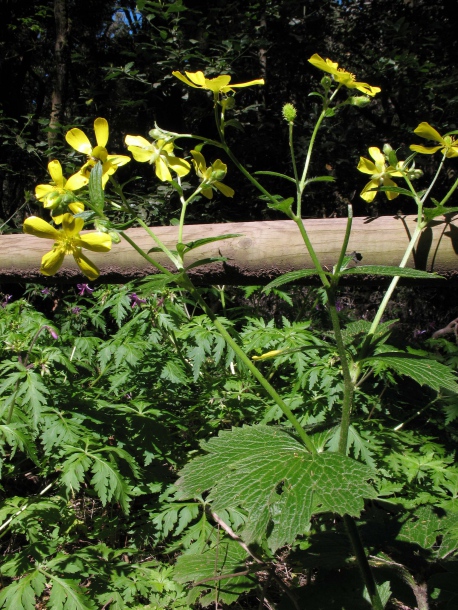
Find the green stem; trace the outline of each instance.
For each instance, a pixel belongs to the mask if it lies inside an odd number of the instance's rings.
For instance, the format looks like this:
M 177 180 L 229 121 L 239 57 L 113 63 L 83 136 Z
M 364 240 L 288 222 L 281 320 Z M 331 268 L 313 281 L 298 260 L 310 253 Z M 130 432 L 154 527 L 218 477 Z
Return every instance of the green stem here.
M 458 186 L 458 178 L 453 185 L 450 190 L 447 194 L 441 201 L 439 205 L 445 205 L 445 204 L 451 196 Z M 1 226 L 0 228 L 1 230 Z
M 181 285 L 191 293 L 200 306 L 211 320 L 217 330 L 252 374 L 280 408 L 288 420 L 292 425 L 307 448 L 315 456 L 317 452 L 312 441 L 290 409 L 279 395 L 236 342 L 229 333 L 224 326 L 211 310 L 201 296 L 199 292 L 187 276 Z
M 171 277 L 174 275 L 168 270 L 157 262 L 142 250 L 124 231 L 120 231 L 120 235 L 146 260 L 160 271 L 165 274 Z
M 352 225 L 353 214 L 352 205 L 348 204 L 348 214 L 347 219 L 346 230 L 339 257 L 337 264 L 335 267 L 335 279 L 333 283 L 338 283 L 339 275 L 344 258 L 346 254 L 347 249 L 351 233 Z
M 385 294 L 370 328 L 366 340 L 371 338 L 376 331 L 382 317 L 394 291 L 401 276 L 394 276 Z M 399 265 L 400 269 L 405 267 L 420 235 L 424 227 L 422 223 L 419 227 L 417 224 L 413 235 L 406 250 L 402 260 Z
M 331 284 L 316 254 L 307 232 L 304 225 L 302 218 L 298 215 L 293 215 L 292 218 L 298 227 L 309 254 L 312 260 L 313 264 L 316 269 L 322 283 L 325 288 L 326 289 L 330 288 Z
M 330 316 L 337 348 L 341 364 L 344 384 L 340 432 L 339 441 L 338 452 L 343 455 L 347 454 L 348 435 L 349 431 L 351 410 L 352 410 L 354 393 L 354 384 L 351 373 L 342 334 L 337 310 L 335 304 L 335 292 L 331 289 L 327 291 L 328 297 L 328 309 Z
M 384 610 L 384 607 L 380 598 L 374 577 L 371 569 L 354 519 L 350 515 L 345 515 L 343 519 L 347 533 L 350 539 L 363 580 L 370 598 L 373 610 Z
M 145 230 L 148 234 L 155 242 L 164 253 L 171 260 L 178 270 L 182 270 L 182 264 L 180 260 L 172 253 L 154 233 L 148 226 L 144 221 L 137 217 L 137 221 Z

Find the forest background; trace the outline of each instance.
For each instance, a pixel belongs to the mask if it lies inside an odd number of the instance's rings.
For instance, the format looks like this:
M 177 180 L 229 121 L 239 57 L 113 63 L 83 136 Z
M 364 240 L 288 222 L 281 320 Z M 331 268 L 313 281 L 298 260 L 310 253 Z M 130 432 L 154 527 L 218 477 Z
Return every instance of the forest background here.
M 154 127 L 216 138 L 212 107 L 199 91 L 184 88 L 171 71 L 203 71 L 207 77 L 229 73 L 237 83 L 264 77 L 266 86 L 238 90 L 234 115 L 242 129 L 231 131 L 230 140 L 250 171 L 292 172 L 287 152 L 288 128 L 281 115 L 284 103 L 293 102 L 298 112 L 297 158 L 303 161 L 319 110 L 308 93 L 316 89 L 317 74 L 307 61 L 315 53 L 330 58 L 382 91 L 367 108 L 347 108 L 349 120 L 328 120 L 323 127 L 312 170 L 336 178 L 306 192 L 303 207 L 305 217 L 344 217 L 351 202 L 355 216 L 414 214 L 407 199 L 390 201 L 381 193 L 370 206 L 358 196 L 366 181 L 355 168 L 370 146 L 408 149 L 414 128 L 424 120 L 444 133 L 457 129 L 458 42 L 455 2 L 418 0 L 207 2 L 197 0 L 124 2 L 0 0 L 0 233 L 22 232 L 23 218 L 44 213 L 33 194 L 36 185 L 47 181 L 47 162 L 59 158 L 67 177 L 79 167 L 79 160 L 65 143 L 65 132 L 76 126 L 91 134 L 94 118 L 105 117 L 110 124 L 110 149 L 123 154 L 125 134 L 146 134 Z M 192 559 L 197 525 L 209 539 L 221 533 L 195 503 L 170 503 L 168 486 L 200 441 L 222 429 L 259 422 L 258 412 L 265 412 L 263 423 L 278 422 L 274 407 L 263 400 L 249 375 L 229 381 L 219 377 L 220 360 L 227 366 L 233 356 L 213 334 L 189 302 L 177 300 L 173 291 L 148 302 L 134 286 L 72 289 L 52 282 L 46 286 L 2 285 L 3 381 L 0 390 L 7 408 L 31 408 L 34 420 L 22 437 L 7 437 L 4 469 L 2 550 L 7 560 L 2 575 L 7 593 L 0 594 L 0 608 L 34 608 L 35 594 L 44 608 L 92 608 L 87 589 L 101 608 L 186 608 L 215 601 L 201 584 L 189 598 L 184 588 L 192 568 L 184 559 L 173 574 L 170 568 L 179 553 Z M 270 350 L 307 319 L 326 333 L 319 295 L 304 288 L 268 297 L 250 289 L 209 295 L 215 311 L 233 307 L 233 317 L 248 350 Z M 386 315 L 400 319 L 394 334 L 399 345 L 407 338 L 420 350 L 432 333 L 455 317 L 456 285 L 400 291 Z M 220 223 L 284 218 L 268 206 L 223 155 L 235 196 L 230 200 L 218 195 L 190 208 L 187 223 Z M 121 169 L 125 192 L 147 225 L 169 225 L 180 215 L 180 203 L 172 187 L 155 179 L 153 166 L 130 164 Z M 437 452 L 435 487 L 442 485 L 442 475 L 454 462 L 456 404 L 452 401 L 444 415 L 425 420 L 417 438 L 402 440 Z M 396 415 L 412 400 L 420 412 L 436 399 L 412 385 L 398 386 L 388 374 L 367 391 L 369 420 L 378 407 L 376 396 L 383 395 Z M 340 305 L 344 319 L 369 318 L 380 300 L 380 287 L 373 284 L 356 292 L 344 289 Z M 315 566 L 304 564 L 294 576 L 287 561 L 277 556 L 272 607 L 289 608 L 283 582 L 300 590 Z M 393 462 L 408 482 L 403 508 L 410 512 L 436 501 L 420 476 Z M 337 373 L 323 360 L 317 404 L 330 411 L 340 391 Z M 250 581 L 219 589 L 215 604 L 254 608 Z M 425 533 L 427 552 L 406 568 L 421 585 L 441 570 Z M 442 590 L 433 602 L 423 589 L 417 594 L 394 591 L 412 607 L 445 608 L 449 598 Z M 311 392 L 313 383 L 298 358 L 277 382 L 286 393 L 296 377 Z M 354 455 L 369 463 L 375 459 L 365 439 L 355 436 Z M 453 345 L 436 357 L 453 369 L 457 359 Z M 436 186 L 439 192 L 457 177 L 452 163 Z M 432 158 L 418 160 L 427 180 L 434 175 Z M 62 486 L 40 505 L 40 495 L 60 478 Z M 55 346 L 49 324 L 59 327 L 61 351 Z M 18 516 L 17 511 L 32 496 L 35 509 Z M 156 323 L 146 341 L 147 310 Z M 267 321 L 279 322 L 282 314 L 292 319 L 276 330 Z M 30 372 L 12 372 L 14 357 Z M 227 518 L 235 528 L 243 517 L 232 512 Z M 323 568 L 334 570 L 348 549 Z M 238 569 L 244 559 L 235 553 L 231 566 Z M 419 542 L 404 528 L 402 541 Z M 443 553 L 456 553 L 454 536 Z M 438 450 L 428 433 L 444 442 Z M 275 191 L 275 181 L 267 176 L 264 183 Z M 426 521 L 435 524 L 438 516 L 429 512 Z M 30 556 L 41 566 L 31 572 Z M 323 447 L 334 440 L 323 433 Z M 335 608 L 329 599 L 319 608 Z M 256 594 L 268 605 L 268 594 Z M 68 390 L 69 375 L 77 384 Z M 208 576 L 208 565 L 199 575 Z

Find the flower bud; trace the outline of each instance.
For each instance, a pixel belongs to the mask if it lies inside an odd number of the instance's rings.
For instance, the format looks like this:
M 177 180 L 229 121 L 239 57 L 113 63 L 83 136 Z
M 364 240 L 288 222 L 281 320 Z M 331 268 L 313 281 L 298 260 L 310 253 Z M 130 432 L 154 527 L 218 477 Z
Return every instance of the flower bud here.
M 47 209 L 55 209 L 61 202 L 61 195 L 62 194 L 57 191 L 52 191 L 45 197 L 43 203 L 43 207 Z
M 220 100 L 220 103 L 224 111 L 225 110 L 230 110 L 234 108 L 235 106 L 235 100 L 234 96 L 230 96 Z
M 357 107 L 362 108 L 368 105 L 371 101 L 369 97 L 365 96 L 353 96 L 349 98 L 349 103 Z
M 388 157 L 392 150 L 393 150 L 391 146 L 387 143 L 385 143 L 383 147 L 383 153 Z
M 287 122 L 292 123 L 293 123 L 297 116 L 297 111 L 293 104 L 289 103 L 286 103 L 283 107 L 282 111 L 283 117 Z
M 120 243 L 121 239 L 119 233 L 115 230 L 112 229 L 108 231 L 109 236 L 110 235 L 113 244 L 117 244 Z
M 321 80 L 320 82 L 324 89 L 327 90 L 331 87 L 332 81 L 332 80 L 330 77 L 326 76 L 324 76 Z

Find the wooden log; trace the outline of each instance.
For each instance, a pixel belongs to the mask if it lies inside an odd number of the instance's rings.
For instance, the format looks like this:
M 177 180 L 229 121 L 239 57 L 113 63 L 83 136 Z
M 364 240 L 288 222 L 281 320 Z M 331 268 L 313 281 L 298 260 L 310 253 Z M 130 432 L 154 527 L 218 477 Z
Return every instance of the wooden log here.
M 291 220 L 198 225 L 187 225 L 184 230 L 184 242 L 190 242 L 200 238 L 237 233 L 241 236 L 211 243 L 191 251 L 186 257 L 186 264 L 209 257 L 224 256 L 228 262 L 208 264 L 191 270 L 190 274 L 197 284 L 231 284 L 236 285 L 265 284 L 284 272 L 313 267 L 296 225 Z M 0 235 L 0 283 L 26 282 L 55 283 L 74 283 L 85 281 L 71 255 L 67 256 L 61 270 L 52 278 L 46 278 L 39 273 L 41 256 L 52 248 L 52 241 L 22 234 Z M 385 217 L 374 218 L 355 218 L 347 252 L 361 253 L 363 265 L 398 265 L 415 227 L 415 216 L 397 217 Z M 441 217 L 423 232 L 414 255 L 409 261 L 408 266 L 441 274 L 448 278 L 458 277 L 458 228 L 454 221 Z M 101 271 L 100 281 L 104 283 L 122 283 L 157 272 L 123 239 L 120 244 L 114 244 L 110 253 L 87 253 Z M 312 243 L 322 264 L 330 270 L 338 258 L 346 226 L 346 219 L 314 219 L 304 221 Z M 132 228 L 125 232 L 145 250 L 149 250 L 156 245 L 142 228 Z M 174 249 L 177 238 L 177 227 L 161 227 L 152 228 L 169 249 Z M 153 253 L 156 260 L 169 269 L 174 269 L 162 253 Z M 356 281 L 360 282 L 362 277 L 358 275 Z

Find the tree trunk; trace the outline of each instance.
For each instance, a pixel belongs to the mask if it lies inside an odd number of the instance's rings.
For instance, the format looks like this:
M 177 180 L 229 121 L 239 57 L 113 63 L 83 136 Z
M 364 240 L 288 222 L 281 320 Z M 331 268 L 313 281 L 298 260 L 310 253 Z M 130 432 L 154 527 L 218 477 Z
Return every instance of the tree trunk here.
M 54 9 L 56 32 L 54 55 L 55 60 L 54 65 L 54 70 L 53 89 L 51 101 L 51 110 L 48 137 L 48 142 L 50 149 L 54 145 L 58 136 L 58 129 L 61 123 L 65 106 L 67 83 L 67 76 L 69 56 L 68 36 L 69 32 L 69 28 L 67 4 L 67 0 L 54 0 Z

